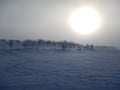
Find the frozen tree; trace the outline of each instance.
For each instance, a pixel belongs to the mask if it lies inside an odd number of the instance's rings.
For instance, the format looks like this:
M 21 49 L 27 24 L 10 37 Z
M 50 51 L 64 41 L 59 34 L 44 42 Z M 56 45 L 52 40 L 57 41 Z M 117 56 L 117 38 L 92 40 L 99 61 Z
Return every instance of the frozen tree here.
M 66 51 L 67 45 L 67 41 L 63 41 L 62 44 L 62 50 L 65 51 Z
M 87 44 L 86 43 L 85 49 L 88 50 L 90 49 L 90 46 Z
M 13 48 L 13 46 L 14 40 L 10 40 L 9 39 L 8 44 L 10 48 L 11 51 Z
M 91 44 L 90 47 L 91 50 L 94 50 L 94 45 Z

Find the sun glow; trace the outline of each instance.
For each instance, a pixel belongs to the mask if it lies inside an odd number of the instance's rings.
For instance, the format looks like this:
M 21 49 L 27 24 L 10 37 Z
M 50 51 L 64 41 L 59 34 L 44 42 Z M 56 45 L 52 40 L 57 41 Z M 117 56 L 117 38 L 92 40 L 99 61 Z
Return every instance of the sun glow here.
M 81 8 L 79 9 L 74 11 L 70 17 L 70 24 L 72 28 L 72 29 L 81 34 L 90 34 L 96 31 L 100 25 L 101 20 L 97 12 L 92 8 L 84 7 L 85 8 Z

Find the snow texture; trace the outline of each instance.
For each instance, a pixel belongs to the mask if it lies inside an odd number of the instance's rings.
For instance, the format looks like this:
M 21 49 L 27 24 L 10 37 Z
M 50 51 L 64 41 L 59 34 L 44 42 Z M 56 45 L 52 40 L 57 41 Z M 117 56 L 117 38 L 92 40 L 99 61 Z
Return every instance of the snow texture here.
M 64 52 L 60 50 L 33 50 L 35 49 L 31 50 L 7 51 L 0 51 L 0 90 L 120 90 L 120 52 L 118 51 L 69 51 L 71 52 L 67 51 Z

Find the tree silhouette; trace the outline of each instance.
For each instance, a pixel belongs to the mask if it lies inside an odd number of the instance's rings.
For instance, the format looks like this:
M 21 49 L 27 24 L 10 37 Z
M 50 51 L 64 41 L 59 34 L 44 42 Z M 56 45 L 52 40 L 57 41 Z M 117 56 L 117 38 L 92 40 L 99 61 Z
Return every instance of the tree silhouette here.
M 9 39 L 8 44 L 10 48 L 10 50 L 13 50 L 13 46 L 14 40 L 10 40 Z

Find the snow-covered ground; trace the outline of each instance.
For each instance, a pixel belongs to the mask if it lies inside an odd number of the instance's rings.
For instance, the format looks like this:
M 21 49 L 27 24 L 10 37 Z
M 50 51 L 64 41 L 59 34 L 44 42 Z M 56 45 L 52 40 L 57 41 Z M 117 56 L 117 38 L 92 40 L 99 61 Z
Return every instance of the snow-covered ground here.
M 31 50 L 10 51 L 8 51 L 10 50 L 6 51 L 0 51 L 0 90 L 120 90 L 120 52 L 118 51 L 72 51 L 68 52 L 68 51 L 64 52 L 59 50 Z

